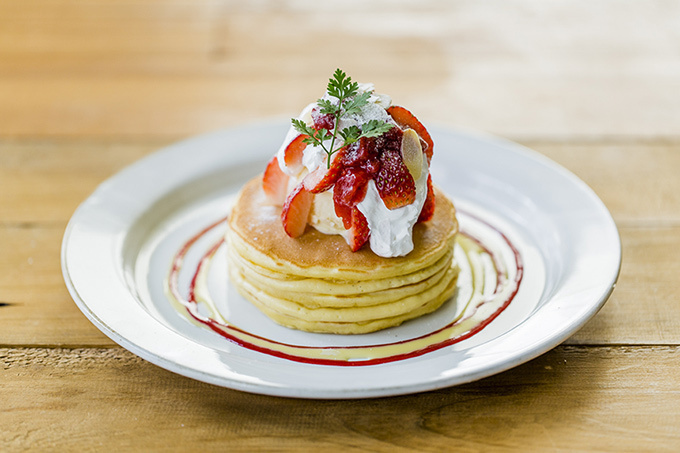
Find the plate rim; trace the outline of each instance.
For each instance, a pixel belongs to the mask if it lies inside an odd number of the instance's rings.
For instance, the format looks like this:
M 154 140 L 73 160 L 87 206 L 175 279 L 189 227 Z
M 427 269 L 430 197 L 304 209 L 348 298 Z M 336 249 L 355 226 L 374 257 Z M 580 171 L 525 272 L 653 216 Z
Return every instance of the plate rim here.
M 195 136 L 161 148 L 138 160 L 105 180 L 77 208 L 68 223 L 62 240 L 61 257 L 62 274 L 68 290 L 79 309 L 97 328 L 119 345 L 142 358 L 170 371 L 201 381 L 246 392 L 288 397 L 336 399 L 380 397 L 414 393 L 463 384 L 504 371 L 526 362 L 552 349 L 578 330 L 599 311 L 613 292 L 620 274 L 622 258 L 620 234 L 610 213 L 602 201 L 588 185 L 567 169 L 536 151 L 511 141 L 490 135 L 457 130 L 453 128 L 437 126 L 430 128 L 434 134 L 452 134 L 484 143 L 511 149 L 515 152 L 549 167 L 567 177 L 571 182 L 579 185 L 600 207 L 599 215 L 604 214 L 616 234 L 617 250 L 611 250 L 619 256 L 612 280 L 604 285 L 606 289 L 589 306 L 589 310 L 579 319 L 569 324 L 562 330 L 546 337 L 539 347 L 535 347 L 514 355 L 512 359 L 494 367 L 482 367 L 466 374 L 464 379 L 449 380 L 445 379 L 425 380 L 418 385 L 410 385 L 402 388 L 385 386 L 380 388 L 360 389 L 330 391 L 326 390 L 308 392 L 301 389 L 264 386 L 250 383 L 233 377 L 210 375 L 148 350 L 122 335 L 100 318 L 81 294 L 69 270 L 68 252 L 71 241 L 81 216 L 85 215 L 90 203 L 124 174 L 143 168 L 156 160 L 169 155 L 175 150 L 234 134 L 263 129 L 272 130 L 282 126 L 280 121 L 267 121 L 212 132 Z M 162 324 L 157 319 L 150 317 L 156 322 Z

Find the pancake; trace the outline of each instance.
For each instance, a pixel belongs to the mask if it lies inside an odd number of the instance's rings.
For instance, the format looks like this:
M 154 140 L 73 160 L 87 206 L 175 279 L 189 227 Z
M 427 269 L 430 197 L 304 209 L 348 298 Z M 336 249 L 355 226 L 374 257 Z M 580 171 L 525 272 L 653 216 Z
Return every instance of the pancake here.
M 433 265 L 425 269 L 400 277 L 394 277 L 369 281 L 354 281 L 351 286 L 347 285 L 347 281 L 326 281 L 322 279 L 308 278 L 293 278 L 285 279 L 284 274 L 277 278 L 272 278 L 261 274 L 254 264 L 240 257 L 235 252 L 229 255 L 230 265 L 235 267 L 242 274 L 244 279 L 259 287 L 266 287 L 271 292 L 275 292 L 281 296 L 288 295 L 290 299 L 309 307 L 314 308 L 321 306 L 332 307 L 364 306 L 382 303 L 395 298 L 391 295 L 399 290 L 403 296 L 423 291 L 422 283 L 441 278 L 446 270 L 451 267 L 451 254 L 447 253 Z
M 261 188 L 261 178 L 255 178 L 244 186 L 233 208 L 227 233 L 230 280 L 242 295 L 278 324 L 307 331 L 346 334 L 365 333 L 397 325 L 405 321 L 436 310 L 453 294 L 458 272 L 453 259 L 453 244 L 458 229 L 453 204 L 441 192 L 437 192 L 435 213 L 430 221 L 416 224 L 413 230 L 414 250 L 406 256 L 391 258 L 376 256 L 367 245 L 357 252 L 352 252 L 342 236 L 322 234 L 309 225 L 303 235 L 293 240 L 283 230 L 280 216 L 281 208 L 270 204 Z

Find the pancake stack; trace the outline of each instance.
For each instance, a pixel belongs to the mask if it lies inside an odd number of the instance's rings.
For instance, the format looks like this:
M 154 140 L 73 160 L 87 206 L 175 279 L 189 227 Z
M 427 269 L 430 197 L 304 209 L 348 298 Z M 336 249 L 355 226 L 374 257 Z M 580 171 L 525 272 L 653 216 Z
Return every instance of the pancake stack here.
M 243 296 L 274 321 L 287 327 L 313 332 L 345 334 L 362 334 L 394 326 L 436 310 L 455 292 L 458 270 L 453 259 L 454 240 L 458 229 L 453 205 L 441 192 L 437 192 L 435 214 L 430 221 L 416 224 L 413 231 L 414 251 L 403 257 L 385 258 L 375 255 L 367 245 L 357 252 L 352 252 L 342 236 L 322 234 L 309 226 L 301 237 L 293 239 L 284 232 L 281 222 L 281 208 L 270 204 L 263 193 L 261 178 L 255 178 L 244 186 L 230 216 L 227 236 L 230 280 Z

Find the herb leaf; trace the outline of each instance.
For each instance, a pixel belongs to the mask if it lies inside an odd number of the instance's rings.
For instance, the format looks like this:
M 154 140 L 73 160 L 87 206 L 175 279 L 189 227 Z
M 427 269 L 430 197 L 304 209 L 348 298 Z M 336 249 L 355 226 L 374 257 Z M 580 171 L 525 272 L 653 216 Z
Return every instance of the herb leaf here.
M 361 135 L 361 131 L 358 126 L 354 125 L 349 127 L 342 129 L 339 133 L 343 140 L 345 144 L 350 144 L 355 142 L 359 139 Z
M 362 126 L 362 130 L 361 137 L 376 137 L 381 135 L 389 131 L 395 125 L 388 123 L 382 121 L 373 119 L 374 120 L 370 120 Z
M 345 111 L 346 115 L 356 114 L 360 112 L 361 108 L 367 104 L 370 97 L 371 93 L 367 92 L 357 95 L 351 99 L 343 106 Z
M 296 119 L 291 119 L 292 123 L 295 129 L 302 134 L 307 135 L 303 142 L 313 146 L 321 146 L 328 154 L 328 151 L 325 146 L 324 142 L 333 137 L 326 129 L 322 129 L 316 130 L 307 125 L 302 120 Z
M 301 119 L 292 119 L 293 126 L 300 133 L 309 136 L 302 141 L 313 146 L 319 146 L 328 154 L 327 165 L 330 169 L 331 157 L 340 149 L 335 149 L 335 142 L 338 137 L 342 138 L 345 146 L 357 141 L 362 137 L 376 137 L 390 130 L 395 125 L 374 119 L 367 122 L 360 128 L 355 125 L 338 130 L 340 119 L 346 116 L 360 113 L 361 109 L 368 104 L 371 92 L 358 93 L 359 87 L 358 83 L 353 81 L 345 72 L 338 68 L 329 80 L 327 87 L 328 95 L 337 99 L 337 103 L 330 99 L 318 99 L 317 104 L 321 114 L 333 115 L 335 124 L 332 132 L 322 128 L 318 130 L 306 125 Z M 324 143 L 330 141 L 329 147 Z
M 320 108 L 320 113 L 325 114 L 337 115 L 340 111 L 339 105 L 334 104 L 331 100 L 325 99 L 317 99 L 317 104 Z
M 327 87 L 327 91 L 330 95 L 335 97 L 342 101 L 344 99 L 356 95 L 358 91 L 358 82 L 352 82 L 351 77 L 347 76 L 345 72 L 338 68 L 334 73 L 332 78 L 329 81 Z
M 310 137 L 303 140 L 306 143 L 314 145 L 314 140 L 310 138 L 314 137 L 316 131 L 312 128 L 308 126 L 305 122 L 299 119 L 293 118 L 291 121 L 295 129 L 302 134 L 307 135 Z

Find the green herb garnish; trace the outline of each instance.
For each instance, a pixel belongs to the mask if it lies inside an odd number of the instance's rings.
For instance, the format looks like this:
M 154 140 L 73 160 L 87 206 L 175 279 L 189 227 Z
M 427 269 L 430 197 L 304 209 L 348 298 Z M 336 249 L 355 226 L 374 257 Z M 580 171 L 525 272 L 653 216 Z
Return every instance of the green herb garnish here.
M 370 120 L 361 127 L 351 126 L 338 131 L 339 120 L 348 115 L 359 113 L 362 108 L 366 105 L 371 94 L 367 92 L 358 94 L 358 83 L 351 80 L 344 71 L 337 68 L 327 86 L 327 93 L 338 100 L 337 104 L 329 99 L 317 99 L 320 113 L 332 115 L 335 121 L 334 129 L 332 133 L 323 128 L 318 130 L 306 125 L 304 121 L 297 119 L 292 119 L 292 124 L 297 131 L 308 136 L 303 141 L 314 146 L 319 146 L 328 154 L 327 167 L 330 168 L 332 155 L 340 149 L 335 149 L 335 143 L 338 136 L 344 141 L 344 145 L 348 145 L 357 141 L 363 137 L 377 137 L 390 130 L 394 125 L 378 120 Z M 323 144 L 330 139 L 330 145 L 328 148 Z

